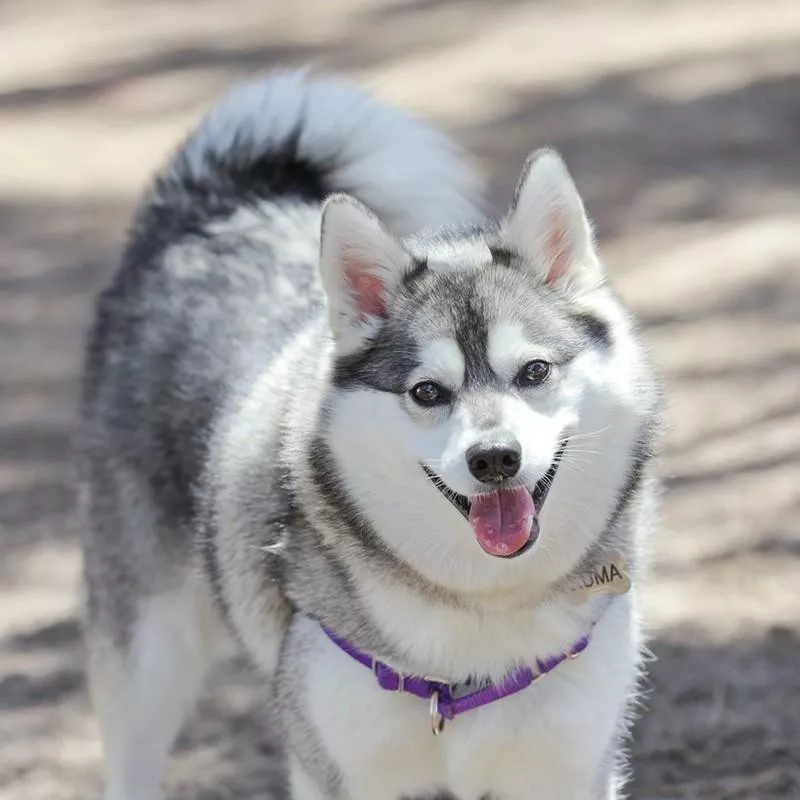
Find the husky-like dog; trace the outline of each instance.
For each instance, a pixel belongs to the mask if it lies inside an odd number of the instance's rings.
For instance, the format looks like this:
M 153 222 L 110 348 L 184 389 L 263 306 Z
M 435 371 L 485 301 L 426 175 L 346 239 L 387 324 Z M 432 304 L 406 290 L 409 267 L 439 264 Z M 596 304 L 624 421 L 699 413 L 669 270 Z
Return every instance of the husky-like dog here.
M 479 183 L 455 146 L 432 128 L 341 83 L 286 71 L 236 89 L 215 107 L 158 176 L 137 217 L 118 273 L 100 299 L 87 353 L 80 441 L 91 687 L 106 750 L 108 799 L 158 798 L 168 752 L 219 647 L 233 633 L 272 682 L 272 698 L 285 746 L 288 790 L 292 800 L 397 800 L 414 798 L 583 800 L 618 797 L 625 771 L 621 750 L 637 680 L 642 646 L 635 595 L 639 550 L 651 521 L 654 492 L 651 461 L 660 408 L 656 384 L 632 321 L 607 284 L 580 196 L 557 154 L 540 150 L 528 160 L 509 211 L 497 224 L 482 220 Z

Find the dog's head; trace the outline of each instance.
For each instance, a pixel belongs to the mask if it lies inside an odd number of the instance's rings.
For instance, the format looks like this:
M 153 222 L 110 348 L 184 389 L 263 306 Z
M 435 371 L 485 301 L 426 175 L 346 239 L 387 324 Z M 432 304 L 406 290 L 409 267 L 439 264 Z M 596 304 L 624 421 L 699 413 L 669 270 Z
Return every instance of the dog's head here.
M 361 511 L 400 556 L 435 579 L 460 588 L 487 588 L 535 557 L 523 555 L 542 549 L 549 573 L 568 570 L 610 519 L 629 472 L 644 417 L 652 407 L 649 376 L 626 316 L 608 288 L 581 199 L 561 159 L 551 151 L 540 151 L 528 160 L 508 216 L 492 231 L 450 233 L 400 243 L 367 209 L 346 196 L 329 199 L 323 214 L 321 265 L 336 353 L 327 436 L 348 491 Z

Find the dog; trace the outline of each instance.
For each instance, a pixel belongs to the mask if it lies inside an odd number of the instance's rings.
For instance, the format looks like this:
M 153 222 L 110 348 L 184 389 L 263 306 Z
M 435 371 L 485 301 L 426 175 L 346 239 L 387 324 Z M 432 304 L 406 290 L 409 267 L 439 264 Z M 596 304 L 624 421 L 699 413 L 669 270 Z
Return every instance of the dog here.
M 158 174 L 137 212 L 118 271 L 99 297 L 86 349 L 79 452 L 90 689 L 104 744 L 108 800 L 152 800 L 159 797 L 169 751 L 207 671 L 229 641 L 238 642 L 269 680 L 283 747 L 288 796 L 295 800 L 609 800 L 620 796 L 627 772 L 623 747 L 642 666 L 643 639 L 635 594 L 659 489 L 654 468 L 661 416 L 661 389 L 634 320 L 609 286 L 581 198 L 559 154 L 545 148 L 529 157 L 507 213 L 487 222 L 481 183 L 460 148 L 433 127 L 342 81 L 301 71 L 277 71 L 234 88 L 214 107 Z

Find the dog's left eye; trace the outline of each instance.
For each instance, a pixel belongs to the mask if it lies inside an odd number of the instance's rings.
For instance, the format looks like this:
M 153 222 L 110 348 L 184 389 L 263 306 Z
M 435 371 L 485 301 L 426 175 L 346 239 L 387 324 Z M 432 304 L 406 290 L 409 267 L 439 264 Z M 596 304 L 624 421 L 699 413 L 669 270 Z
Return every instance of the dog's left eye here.
M 416 403 L 424 407 L 429 407 L 443 404 L 449 402 L 450 396 L 450 392 L 442 386 L 430 381 L 425 381 L 417 384 L 411 389 L 410 394 Z
M 542 360 L 534 360 L 524 365 L 518 374 L 516 381 L 518 385 L 525 387 L 538 386 L 545 382 L 550 375 L 551 371 L 551 364 Z

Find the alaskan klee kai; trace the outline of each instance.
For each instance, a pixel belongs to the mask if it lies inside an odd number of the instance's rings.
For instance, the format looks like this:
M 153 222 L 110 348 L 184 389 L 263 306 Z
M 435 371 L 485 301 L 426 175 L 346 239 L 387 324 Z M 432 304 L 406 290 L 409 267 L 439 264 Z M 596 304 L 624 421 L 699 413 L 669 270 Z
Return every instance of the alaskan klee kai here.
M 169 750 L 221 644 L 232 634 L 271 681 L 291 800 L 610 800 L 618 797 L 626 772 L 622 749 L 639 672 L 642 645 L 636 595 L 642 543 L 652 524 L 655 488 L 651 458 L 661 418 L 658 388 L 635 326 L 607 281 L 578 192 L 558 154 L 545 149 L 530 156 L 507 212 L 496 222 L 483 217 L 479 183 L 456 146 L 431 127 L 337 81 L 284 71 L 235 89 L 209 113 L 155 180 L 138 213 L 117 273 L 98 301 L 85 367 L 80 454 L 91 686 L 106 751 L 108 800 L 153 800 L 159 796 Z

